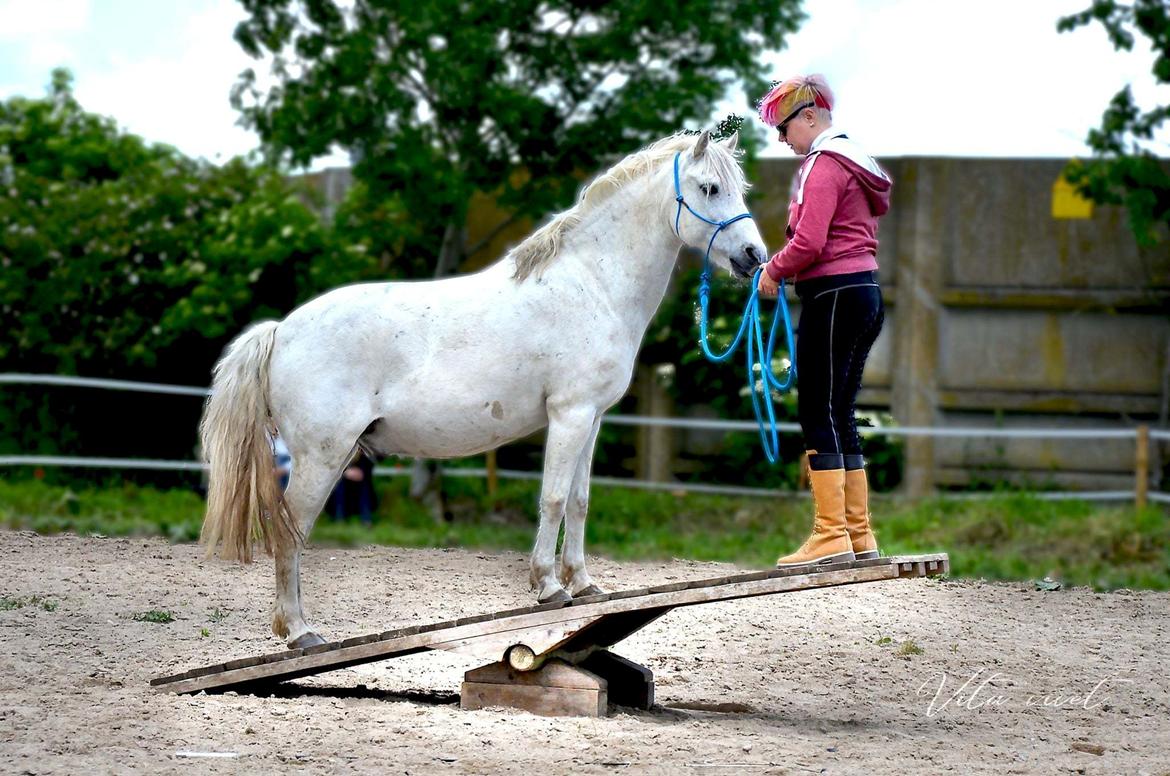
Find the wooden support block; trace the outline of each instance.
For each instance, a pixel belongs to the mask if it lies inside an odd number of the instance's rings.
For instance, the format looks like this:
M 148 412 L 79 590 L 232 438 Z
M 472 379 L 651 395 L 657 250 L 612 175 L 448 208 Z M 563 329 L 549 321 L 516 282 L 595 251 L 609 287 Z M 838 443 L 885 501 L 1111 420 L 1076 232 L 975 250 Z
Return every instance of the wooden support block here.
M 606 650 L 598 650 L 582 661 L 579 666 L 605 679 L 608 684 L 608 694 L 609 702 L 618 705 L 648 710 L 655 704 L 653 672 L 648 668 Z
M 565 688 L 480 683 L 464 681 L 461 687 L 461 709 L 474 710 L 495 707 L 503 707 L 519 709 L 536 715 L 549 716 L 601 717 L 607 715 L 607 691 Z
M 605 679 L 585 669 L 571 665 L 559 660 L 551 660 L 538 670 L 524 672 L 516 671 L 503 661 L 466 672 L 461 688 L 461 708 L 471 710 L 497 706 L 516 708 L 544 716 L 579 716 L 598 717 L 606 715 L 608 702 L 608 685 Z

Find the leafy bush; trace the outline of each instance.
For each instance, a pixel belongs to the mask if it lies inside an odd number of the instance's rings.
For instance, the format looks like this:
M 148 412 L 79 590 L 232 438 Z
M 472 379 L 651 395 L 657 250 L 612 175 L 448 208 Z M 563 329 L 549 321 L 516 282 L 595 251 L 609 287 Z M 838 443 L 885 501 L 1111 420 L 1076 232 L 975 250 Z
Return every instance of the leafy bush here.
M 89 374 L 185 372 L 205 379 L 206 362 L 192 368 L 186 346 L 192 339 L 206 342 L 200 351 L 215 351 L 253 317 L 280 316 L 301 299 L 355 275 L 367 264 L 359 248 L 340 247 L 304 200 L 305 193 L 292 186 L 275 170 L 249 167 L 238 158 L 221 167 L 187 158 L 167 146 L 149 146 L 138 137 L 120 132 L 111 120 L 84 112 L 71 94 L 68 73 L 56 70 L 48 99 L 15 98 L 0 105 L 0 172 L 8 191 L 0 201 L 0 244 L 5 272 L 0 277 L 0 314 L 6 337 L 0 341 L 0 359 L 29 370 Z
M 85 112 L 72 95 L 69 73 L 57 70 L 46 99 L 13 98 L 0 104 L 0 315 L 0 359 L 7 369 L 207 385 L 210 369 L 226 342 L 253 319 L 281 316 L 303 300 L 331 286 L 363 277 L 372 265 L 360 243 L 343 244 L 309 207 L 309 193 L 288 182 L 276 169 L 250 166 L 238 158 L 218 167 L 120 131 L 111 119 Z M 141 396 L 71 391 L 67 401 L 55 402 L 51 391 L 23 392 L 9 388 L 0 410 L 0 449 L 76 453 L 79 438 L 96 454 L 169 454 L 190 458 L 198 403 L 176 412 L 179 431 L 167 445 L 148 445 L 125 429 L 129 426 L 163 428 L 177 405 L 173 396 L 155 406 Z M 155 422 L 142 418 L 155 409 Z

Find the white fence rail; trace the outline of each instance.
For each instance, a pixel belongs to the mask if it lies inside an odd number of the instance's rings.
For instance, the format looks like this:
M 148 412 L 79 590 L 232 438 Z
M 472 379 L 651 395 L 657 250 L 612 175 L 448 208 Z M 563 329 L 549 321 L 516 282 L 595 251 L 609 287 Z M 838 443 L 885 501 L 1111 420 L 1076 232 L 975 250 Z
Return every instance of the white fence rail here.
M 1048 500 L 1134 501 L 1141 507 L 1147 502 L 1170 504 L 1170 493 L 1148 491 L 1150 441 L 1170 441 L 1170 429 L 1141 426 L 1134 428 L 1100 428 L 1092 429 L 1038 428 L 1003 429 L 948 427 L 858 427 L 863 435 L 920 436 L 951 438 L 1086 439 L 1133 439 L 1135 443 L 1135 490 L 1077 492 L 1036 492 L 1031 495 Z M 21 373 L 0 373 L 0 384 L 70 386 L 188 396 L 205 397 L 211 393 L 208 388 L 121 380 Z M 201 471 L 206 467 L 201 462 L 128 458 L 10 455 L 0 457 L 0 466 L 49 466 L 178 471 Z M 592 477 L 592 483 L 649 490 L 754 496 L 800 496 L 794 491 L 699 483 L 655 482 L 630 478 Z M 663 427 L 730 432 L 758 432 L 755 422 L 623 415 L 603 416 L 603 424 Z M 448 467 L 444 471 L 445 476 L 531 480 L 540 480 L 540 472 L 503 470 L 491 465 L 487 468 Z M 397 476 L 409 474 L 408 468 L 378 467 L 373 472 L 379 476 Z M 776 426 L 783 433 L 799 433 L 799 424 L 781 423 Z M 988 498 L 990 493 L 953 494 L 963 498 Z
M 67 376 L 14 373 L 0 373 L 0 384 L 48 385 L 63 386 L 85 387 L 164 394 L 198 396 L 205 397 L 210 394 L 210 389 L 204 388 L 155 383 Z

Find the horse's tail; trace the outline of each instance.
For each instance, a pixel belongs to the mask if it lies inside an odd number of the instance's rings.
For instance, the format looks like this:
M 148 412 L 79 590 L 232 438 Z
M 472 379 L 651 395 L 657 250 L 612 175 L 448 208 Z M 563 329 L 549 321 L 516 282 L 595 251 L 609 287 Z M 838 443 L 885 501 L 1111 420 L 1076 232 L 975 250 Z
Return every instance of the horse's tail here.
M 287 508 L 274 469 L 272 438 L 276 432 L 269 410 L 269 368 L 278 322 L 265 320 L 252 326 L 233 341 L 215 367 L 211 393 L 205 405 L 200 431 L 203 458 L 210 466 L 207 509 L 201 532 L 201 542 L 207 546 L 207 557 L 213 555 L 218 547 L 221 558 L 251 562 L 254 540 L 261 539 L 267 552 L 272 553 L 274 540 L 300 540 L 300 531 Z

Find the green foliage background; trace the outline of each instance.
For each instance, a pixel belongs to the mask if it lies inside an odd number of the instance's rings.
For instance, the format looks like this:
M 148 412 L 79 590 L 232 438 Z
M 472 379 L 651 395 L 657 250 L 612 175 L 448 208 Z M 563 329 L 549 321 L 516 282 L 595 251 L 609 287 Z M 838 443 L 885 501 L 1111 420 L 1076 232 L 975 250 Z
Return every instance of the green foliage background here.
M 345 10 L 326 0 L 241 0 L 247 15 L 234 31 L 236 40 L 252 57 L 273 57 L 268 76 L 245 70 L 232 96 L 245 124 L 257 130 L 267 156 L 303 165 L 339 146 L 350 153 L 364 203 L 350 213 L 356 226 L 363 224 L 382 265 L 446 276 L 481 246 L 468 245 L 462 230 L 473 194 L 490 194 L 507 212 L 501 227 L 520 217 L 539 218 L 572 202 L 583 175 L 592 175 L 623 155 L 682 128 L 708 125 L 717 104 L 736 86 L 755 99 L 767 89 L 762 53 L 780 48 L 804 18 L 799 0 L 704 0 L 680 3 L 615 0 L 582 3 L 571 0 L 427 0 L 410 4 L 358 0 Z M 758 130 L 742 137 L 746 148 L 758 142 Z
M 282 315 L 311 296 L 348 281 L 442 275 L 476 252 L 462 231 L 472 195 L 490 194 L 509 211 L 503 224 L 568 205 L 582 180 L 614 158 L 682 127 L 704 126 L 730 86 L 756 96 L 765 89 L 760 54 L 796 30 L 803 16 L 796 0 L 719 0 L 669 5 L 633 0 L 605 3 L 434 0 L 409 6 L 357 0 L 351 24 L 326 0 L 241 0 L 248 15 L 234 33 L 246 52 L 276 57 L 271 89 L 250 71 L 235 85 L 234 104 L 262 138 L 267 164 L 235 159 L 219 167 L 122 132 L 112 120 L 85 112 L 73 96 L 69 73 L 55 70 L 47 97 L 0 102 L 0 369 L 203 385 L 226 342 L 252 320 Z M 1097 510 L 1083 504 L 1055 505 L 1009 496 L 978 504 L 923 502 L 883 514 L 883 548 L 893 552 L 948 548 L 960 573 L 1012 579 L 1058 571 L 1071 581 L 1104 586 L 1170 587 L 1167 523 L 1159 510 Z M 807 531 L 807 504 L 598 491 L 589 527 L 591 548 L 620 557 L 667 555 L 767 564 Z M 66 389 L 4 387 L 0 407 L 0 452 L 192 458 L 199 399 Z M 195 494 L 123 485 L 102 490 L 77 486 L 83 472 L 68 472 L 72 487 L 0 480 L 0 525 L 48 530 L 161 533 L 179 541 L 194 537 L 203 507 Z M 1144 145 L 1170 116 L 1167 105 L 1141 109 L 1128 89 L 1121 90 L 1088 138 L 1095 157 L 1069 169 L 1068 177 L 1097 202 L 1126 205 L 1139 240 L 1148 245 L 1163 239 L 1170 216 L 1170 174 Z M 445 486 L 465 519 L 444 526 L 403 496 L 403 480 L 383 485 L 383 519 L 370 535 L 345 524 L 323 524 L 316 535 L 327 540 L 528 548 L 535 514 L 533 485 L 508 483 L 492 501 L 466 481 L 447 478 Z M 667 388 L 680 408 L 704 404 L 722 418 L 752 417 L 740 367 L 708 364 L 697 351 L 696 270 L 684 266 L 648 334 L 642 362 L 666 365 Z M 1095 0 L 1089 9 L 1060 21 L 1063 31 L 1100 22 L 1120 49 L 1148 39 L 1159 84 L 1170 83 L 1170 12 L 1162 0 Z M 753 434 L 730 434 L 709 447 L 699 479 L 793 488 L 800 449 L 785 445 L 780 467 L 764 464 Z M 288 180 L 293 165 L 304 165 L 338 145 L 353 154 L 356 183 L 330 223 L 318 217 L 313 192 Z M 744 287 L 720 280 L 713 291 L 713 345 L 726 345 L 743 300 Z M 900 481 L 899 448 L 884 437 L 863 438 L 877 490 L 890 489 Z M 601 475 L 623 472 L 631 431 L 605 426 L 596 469 Z M 518 468 L 536 469 L 540 451 L 519 449 L 510 454 Z M 780 420 L 795 421 L 795 393 L 777 397 Z M 154 484 L 193 483 L 197 476 L 149 474 Z M 760 139 L 748 125 L 740 141 L 750 151 Z M 499 524 L 483 517 L 502 511 L 511 517 Z
M 244 72 L 231 97 L 245 123 L 259 132 L 265 164 L 236 159 L 219 167 L 120 131 L 113 120 L 88 113 L 75 101 L 68 72 L 55 70 L 47 98 L 10 98 L 0 109 L 0 358 L 4 371 L 68 374 L 204 386 L 226 342 L 253 320 L 281 316 L 316 293 L 348 282 L 447 275 L 484 245 L 469 245 L 464 225 L 472 195 L 489 195 L 504 211 L 501 229 L 520 218 L 538 218 L 570 203 L 583 178 L 637 147 L 684 127 L 704 126 L 730 86 L 754 96 L 766 87 L 760 53 L 780 46 L 803 18 L 797 0 L 706 0 L 670 8 L 635 0 L 599 4 L 433 0 L 408 7 L 362 0 L 345 9 L 327 1 L 241 0 L 247 17 L 235 29 L 235 40 L 251 55 L 272 57 L 270 78 Z M 193 455 L 200 400 L 66 388 L 9 387 L 0 406 L 0 452 L 190 459 Z M 319 218 L 311 190 L 289 182 L 289 172 L 340 146 L 351 154 L 355 184 L 328 223 Z M 629 446 L 600 456 L 600 471 L 622 472 Z M 192 476 L 126 473 L 120 477 L 191 483 Z M 740 144 L 749 149 L 759 140 L 749 129 Z
M 206 385 L 210 367 L 228 340 L 253 319 L 281 316 L 298 303 L 342 281 L 362 278 L 373 265 L 359 243 L 344 240 L 310 208 L 310 193 L 292 184 L 274 168 L 250 166 L 238 158 L 220 167 L 187 158 L 168 146 L 153 146 L 118 129 L 112 120 L 85 112 L 72 95 L 70 74 L 57 70 L 46 99 L 13 98 L 0 105 L 0 251 L 0 362 L 5 370 Z M 73 389 L 7 389 L 0 410 L 0 451 L 79 453 L 78 440 L 87 440 L 87 454 L 191 458 L 199 401 Z
M 1100 204 L 1124 206 L 1139 244 L 1148 248 L 1170 239 L 1170 166 L 1166 163 L 1164 146 L 1161 156 L 1153 150 L 1155 135 L 1170 118 L 1170 105 L 1155 105 L 1144 108 L 1135 101 L 1130 86 L 1126 84 L 1114 97 L 1104 111 L 1100 126 L 1090 130 L 1086 140 L 1094 155 L 1088 160 L 1073 160 L 1064 173 L 1083 195 Z M 1147 46 L 1153 54 L 1152 74 L 1159 85 L 1170 85 L 1170 5 L 1164 0 L 1135 0 L 1129 4 L 1108 0 L 1094 0 L 1088 9 L 1059 19 L 1058 28 L 1062 32 L 1097 23 L 1102 26 L 1117 50 L 1131 51 L 1140 43 Z

